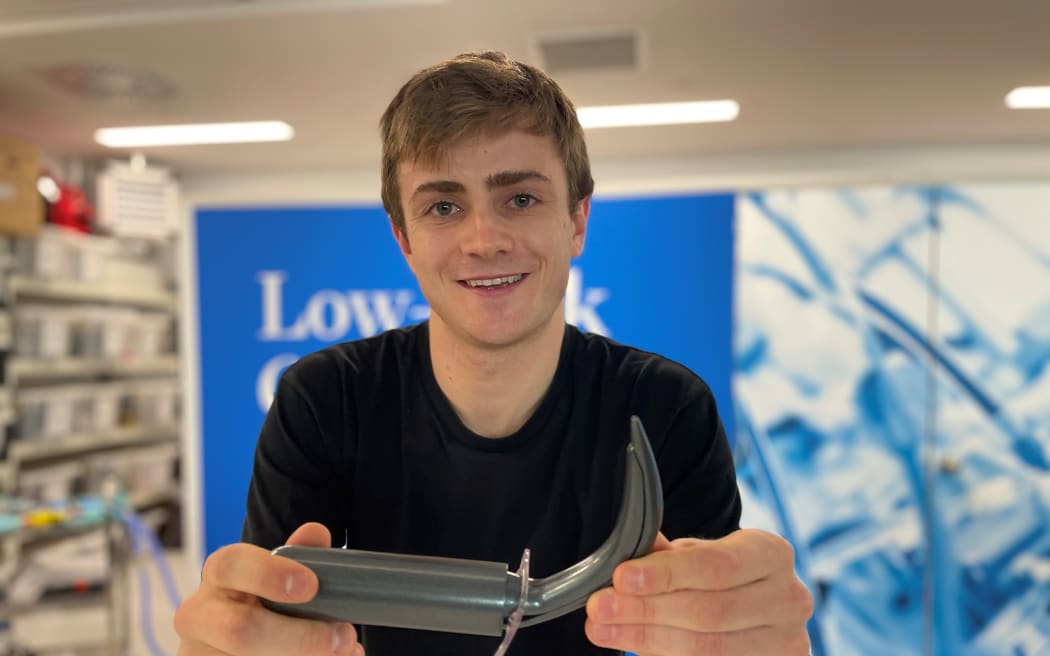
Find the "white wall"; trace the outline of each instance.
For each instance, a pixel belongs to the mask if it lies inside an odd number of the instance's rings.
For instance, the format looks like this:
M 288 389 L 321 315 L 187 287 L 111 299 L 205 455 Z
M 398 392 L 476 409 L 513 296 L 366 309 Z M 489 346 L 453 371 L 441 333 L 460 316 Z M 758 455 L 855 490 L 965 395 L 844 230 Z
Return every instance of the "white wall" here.
M 610 160 L 593 159 L 592 164 L 597 196 L 685 192 L 716 189 L 727 190 L 807 185 L 875 183 L 919 183 L 1050 180 L 1050 144 L 977 146 L 896 146 L 805 150 L 788 152 Z M 379 166 L 372 170 L 327 170 L 253 174 L 180 174 L 188 205 L 226 205 L 358 203 L 379 203 Z

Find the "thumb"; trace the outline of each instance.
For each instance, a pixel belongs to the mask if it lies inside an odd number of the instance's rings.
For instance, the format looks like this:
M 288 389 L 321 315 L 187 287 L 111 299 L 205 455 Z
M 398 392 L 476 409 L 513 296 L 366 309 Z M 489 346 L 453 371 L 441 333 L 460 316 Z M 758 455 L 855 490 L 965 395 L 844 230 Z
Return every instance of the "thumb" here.
M 319 523 L 313 522 L 302 524 L 288 539 L 286 544 L 290 545 L 316 547 L 331 547 L 331 534 L 325 526 Z
M 662 532 L 659 531 L 649 553 L 671 550 L 673 548 L 670 542 Z

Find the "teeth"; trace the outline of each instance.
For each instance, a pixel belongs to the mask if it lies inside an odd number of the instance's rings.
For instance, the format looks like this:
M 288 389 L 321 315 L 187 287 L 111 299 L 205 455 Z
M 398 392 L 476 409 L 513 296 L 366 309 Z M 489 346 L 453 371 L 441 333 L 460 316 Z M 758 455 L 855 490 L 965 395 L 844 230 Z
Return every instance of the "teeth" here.
M 508 284 L 520 281 L 524 277 L 520 274 L 489 279 L 475 280 L 468 280 L 467 284 L 472 287 L 487 287 L 505 284 Z

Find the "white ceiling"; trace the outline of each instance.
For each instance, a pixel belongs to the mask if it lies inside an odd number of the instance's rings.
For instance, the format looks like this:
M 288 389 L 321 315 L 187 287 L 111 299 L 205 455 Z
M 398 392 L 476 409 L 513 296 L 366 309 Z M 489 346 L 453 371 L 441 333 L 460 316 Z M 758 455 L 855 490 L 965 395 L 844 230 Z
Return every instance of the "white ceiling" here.
M 146 149 L 146 157 L 192 173 L 377 168 L 379 150 L 376 124 L 388 100 L 414 71 L 465 50 L 500 49 L 519 60 L 540 65 L 537 39 L 635 29 L 639 35 L 641 67 L 634 71 L 568 72 L 555 76 L 578 105 L 732 98 L 741 102 L 741 117 L 734 123 L 673 127 L 596 130 L 588 134 L 592 157 L 608 159 L 900 145 L 1050 143 L 1050 110 L 1011 111 L 1003 105 L 1004 94 L 1018 85 L 1050 85 L 1050 0 L 953 1 L 739 0 L 431 0 L 427 2 L 357 0 L 0 0 L 0 130 L 34 141 L 54 155 L 116 155 L 90 141 L 95 128 L 123 125 L 281 119 L 296 127 L 296 139 L 286 143 Z M 136 103 L 94 101 L 66 92 L 41 72 L 70 64 L 136 67 L 162 76 L 175 90 L 171 98 Z

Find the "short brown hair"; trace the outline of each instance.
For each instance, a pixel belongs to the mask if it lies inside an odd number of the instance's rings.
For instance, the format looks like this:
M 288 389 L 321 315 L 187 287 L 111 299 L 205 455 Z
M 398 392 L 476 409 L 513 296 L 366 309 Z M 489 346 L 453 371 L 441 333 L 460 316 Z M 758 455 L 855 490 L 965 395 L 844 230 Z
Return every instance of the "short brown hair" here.
M 594 190 L 584 137 L 573 104 L 553 79 L 537 68 L 511 60 L 503 53 L 489 51 L 463 54 L 419 72 L 402 87 L 383 114 L 380 124 L 382 143 L 382 202 L 394 225 L 404 234 L 405 222 L 397 176 L 399 163 L 408 159 L 433 164 L 447 150 L 462 139 L 484 133 L 500 133 L 516 128 L 533 134 L 551 136 L 564 164 L 568 181 L 570 212 Z

